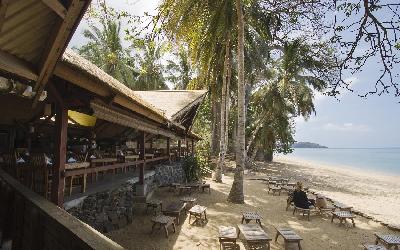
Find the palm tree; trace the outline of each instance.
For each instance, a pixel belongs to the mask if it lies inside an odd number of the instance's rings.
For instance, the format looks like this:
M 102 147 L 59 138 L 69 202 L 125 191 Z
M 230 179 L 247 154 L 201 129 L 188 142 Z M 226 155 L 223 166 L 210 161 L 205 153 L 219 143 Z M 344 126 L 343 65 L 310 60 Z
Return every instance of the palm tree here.
M 131 87 L 135 76 L 137 73 L 133 66 L 133 61 L 130 56 L 130 51 L 123 47 L 120 36 L 121 26 L 120 22 L 111 19 L 101 18 L 100 21 L 100 28 L 93 23 L 89 24 L 89 29 L 85 29 L 83 32 L 84 37 L 88 39 L 88 43 L 79 48 L 75 48 L 79 53 L 109 74 L 123 83 Z
M 244 56 L 244 24 L 243 15 L 242 4 L 241 0 L 236 0 L 237 22 L 237 27 L 238 32 L 237 43 L 238 84 L 237 109 L 238 116 L 237 123 L 237 145 L 236 166 L 235 170 L 234 179 L 228 198 L 228 200 L 234 203 L 244 203 L 243 178 L 244 173 L 245 157 L 245 128 L 246 122 L 245 101 Z
M 140 72 L 135 84 L 135 89 L 142 90 L 155 90 L 168 89 L 163 75 L 164 67 L 161 62 L 161 58 L 163 54 L 164 48 L 162 43 L 158 44 L 153 40 L 145 40 L 137 46 L 139 52 L 136 56 L 138 61 L 139 71 Z
M 169 59 L 167 62 L 166 69 L 168 73 L 167 80 L 173 83 L 175 89 L 187 89 L 189 85 L 193 79 L 194 71 L 190 58 L 189 51 L 186 46 L 180 46 L 173 54 L 175 58 L 173 60 Z
M 252 119 L 253 129 L 247 147 L 247 154 L 254 156 L 257 152 L 257 146 L 265 148 L 268 158 L 272 160 L 272 153 L 278 143 L 280 144 L 280 150 L 287 152 L 293 140 L 292 134 L 291 119 L 296 116 L 301 116 L 307 119 L 315 110 L 313 101 L 314 91 L 322 92 L 326 87 L 334 65 L 334 59 L 326 44 L 319 44 L 311 46 L 306 43 L 301 39 L 297 39 L 291 42 L 285 42 L 282 48 L 278 48 L 282 52 L 282 56 L 270 63 L 270 69 L 268 73 L 268 78 L 264 79 L 265 85 L 259 88 L 253 95 L 253 101 L 252 106 L 254 109 Z M 315 53 L 315 48 L 319 48 L 326 53 Z

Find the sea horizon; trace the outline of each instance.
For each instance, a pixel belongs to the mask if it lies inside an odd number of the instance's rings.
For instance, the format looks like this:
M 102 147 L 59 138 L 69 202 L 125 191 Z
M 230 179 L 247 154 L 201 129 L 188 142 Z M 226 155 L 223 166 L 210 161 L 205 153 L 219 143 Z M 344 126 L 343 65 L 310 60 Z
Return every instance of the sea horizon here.
M 285 160 L 296 161 L 306 161 L 312 163 L 315 165 L 325 165 L 342 168 L 349 168 L 374 172 L 383 174 L 400 176 L 400 147 L 388 147 L 384 148 L 294 148 L 293 152 L 289 154 L 277 154 L 277 157 Z

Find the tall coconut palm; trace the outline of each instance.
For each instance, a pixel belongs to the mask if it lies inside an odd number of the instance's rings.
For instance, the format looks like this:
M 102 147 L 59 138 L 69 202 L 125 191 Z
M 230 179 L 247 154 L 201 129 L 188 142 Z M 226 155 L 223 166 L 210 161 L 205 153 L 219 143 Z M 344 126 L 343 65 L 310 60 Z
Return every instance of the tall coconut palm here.
M 234 203 L 244 203 L 243 177 L 244 173 L 245 157 L 246 157 L 245 150 L 245 126 L 246 122 L 245 111 L 245 100 L 244 55 L 244 25 L 242 5 L 242 0 L 236 0 L 237 22 L 237 28 L 238 32 L 237 41 L 237 60 L 238 82 L 237 111 L 238 115 L 237 124 L 237 146 L 236 165 L 233 183 L 228 197 L 228 200 Z
M 89 24 L 89 29 L 85 29 L 83 32 L 84 37 L 88 39 L 88 43 L 79 48 L 75 48 L 79 53 L 96 65 L 112 76 L 130 87 L 137 73 L 133 66 L 133 61 L 130 55 L 129 49 L 124 48 L 122 44 L 120 32 L 121 32 L 121 25 L 119 21 L 103 18 L 100 20 L 100 24 L 95 24 L 93 23 Z

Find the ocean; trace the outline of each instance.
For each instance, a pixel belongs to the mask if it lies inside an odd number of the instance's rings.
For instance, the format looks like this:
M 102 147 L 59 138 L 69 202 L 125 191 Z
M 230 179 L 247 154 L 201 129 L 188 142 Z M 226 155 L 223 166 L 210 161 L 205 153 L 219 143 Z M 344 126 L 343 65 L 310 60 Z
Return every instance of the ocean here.
M 284 159 L 295 161 L 305 161 L 317 164 L 323 164 L 338 167 L 351 167 L 359 169 L 382 173 L 388 175 L 400 175 L 400 148 L 295 148 L 293 153 L 285 155 L 279 154 L 278 157 Z

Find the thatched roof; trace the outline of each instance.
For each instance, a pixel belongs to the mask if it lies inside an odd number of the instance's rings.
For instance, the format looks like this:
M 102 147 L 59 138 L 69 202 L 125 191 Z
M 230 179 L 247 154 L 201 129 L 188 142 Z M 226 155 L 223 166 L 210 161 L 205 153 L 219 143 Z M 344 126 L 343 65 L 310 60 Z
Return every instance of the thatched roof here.
M 93 79 L 99 82 L 99 84 L 105 85 L 110 88 L 111 88 L 112 92 L 122 95 L 127 97 L 133 101 L 138 103 L 154 112 L 163 117 L 167 120 L 167 118 L 162 112 L 152 105 L 143 99 L 132 90 L 99 68 L 94 64 L 87 60 L 70 49 L 66 49 L 61 61 L 65 63 L 71 67 L 82 72 Z
M 150 103 L 155 107 L 163 111 L 168 119 L 174 120 L 178 117 L 182 116 L 185 112 L 189 111 L 192 107 L 198 104 L 202 101 L 204 97 L 207 92 L 206 90 L 162 90 L 158 91 L 134 91 L 136 95 L 140 96 L 144 100 Z

